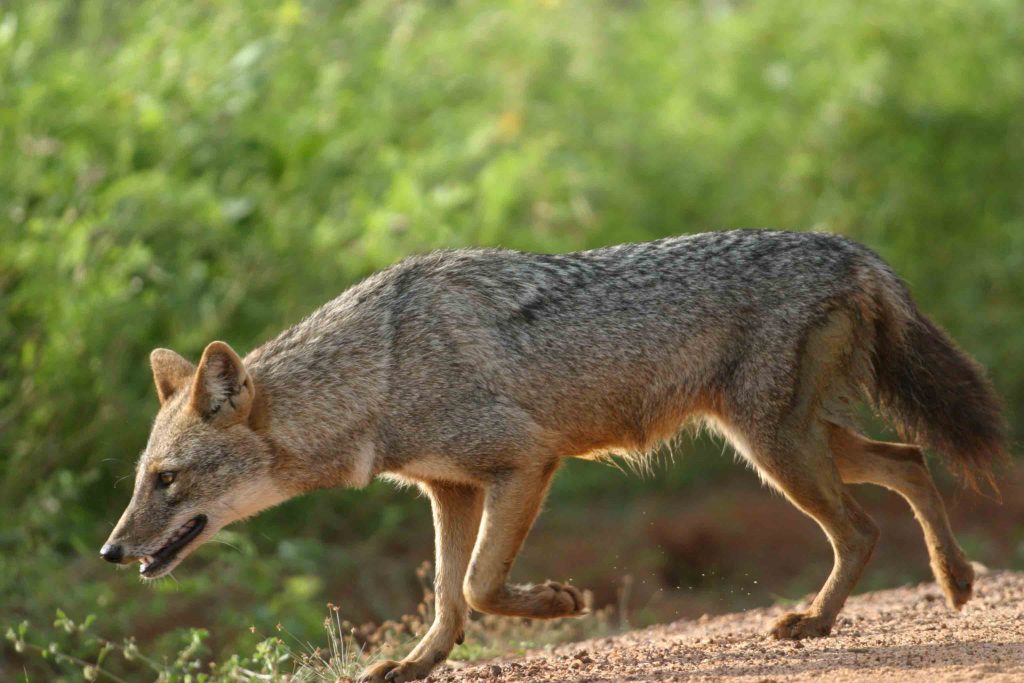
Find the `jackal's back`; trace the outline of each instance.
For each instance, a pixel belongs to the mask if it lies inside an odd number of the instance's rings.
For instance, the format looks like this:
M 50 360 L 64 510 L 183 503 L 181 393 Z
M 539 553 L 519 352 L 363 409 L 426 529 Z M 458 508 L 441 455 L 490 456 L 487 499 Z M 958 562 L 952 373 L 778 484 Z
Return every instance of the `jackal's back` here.
M 857 273 L 865 269 L 888 270 L 870 251 L 844 238 L 824 234 L 731 230 L 558 255 L 475 249 L 444 251 L 411 258 L 364 281 L 258 351 L 258 374 L 271 381 L 273 372 L 310 375 L 327 390 L 355 371 L 383 387 L 381 401 L 388 406 L 388 453 L 400 452 L 433 440 L 435 449 L 500 450 L 504 443 L 535 437 L 538 431 L 553 436 L 557 450 L 578 451 L 618 447 L 643 449 L 675 431 L 674 416 L 727 394 L 757 396 L 749 411 L 770 412 L 788 401 L 803 337 L 829 310 L 858 290 Z

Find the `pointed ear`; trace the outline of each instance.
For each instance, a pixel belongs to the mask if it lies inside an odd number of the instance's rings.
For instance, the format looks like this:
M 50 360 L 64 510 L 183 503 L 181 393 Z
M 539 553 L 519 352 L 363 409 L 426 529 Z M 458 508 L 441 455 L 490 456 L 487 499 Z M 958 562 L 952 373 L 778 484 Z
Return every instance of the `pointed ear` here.
M 180 390 L 189 386 L 196 369 L 194 365 L 174 351 L 167 349 L 159 348 L 151 352 L 150 361 L 157 392 L 161 405 L 165 403 Z
M 205 419 L 221 421 L 240 421 L 247 418 L 252 405 L 254 394 L 254 386 L 239 356 L 227 343 L 215 341 L 208 345 L 204 351 L 193 380 L 190 403 L 193 409 Z

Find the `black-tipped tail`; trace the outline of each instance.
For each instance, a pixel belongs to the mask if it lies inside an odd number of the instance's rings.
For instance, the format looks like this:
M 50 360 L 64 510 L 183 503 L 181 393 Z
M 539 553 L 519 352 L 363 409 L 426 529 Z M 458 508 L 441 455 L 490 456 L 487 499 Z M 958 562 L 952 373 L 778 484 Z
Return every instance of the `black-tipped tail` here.
M 946 333 L 917 310 L 913 303 L 908 301 L 913 317 L 908 321 L 887 320 L 881 323 L 876 345 L 874 368 L 879 408 L 897 424 L 903 438 L 938 451 L 971 488 L 978 490 L 979 479 L 998 491 L 993 472 L 995 467 L 1008 460 L 1006 430 L 999 399 L 981 367 L 954 343 Z

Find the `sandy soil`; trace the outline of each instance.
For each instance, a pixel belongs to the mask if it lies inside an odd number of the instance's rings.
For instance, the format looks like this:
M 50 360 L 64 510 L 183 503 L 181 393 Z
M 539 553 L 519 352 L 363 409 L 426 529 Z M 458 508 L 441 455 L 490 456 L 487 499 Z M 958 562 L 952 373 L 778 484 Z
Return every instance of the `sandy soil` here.
M 935 583 L 871 593 L 852 598 L 841 615 L 831 637 L 797 642 L 782 642 L 766 639 L 763 634 L 775 617 L 788 610 L 774 607 L 653 627 L 612 638 L 599 638 L 513 659 L 502 659 L 436 671 L 428 681 L 705 681 L 779 683 L 794 681 L 845 682 L 890 681 L 963 681 L 1024 682 L 1024 573 L 994 572 L 979 577 L 974 598 L 960 614 L 948 609 Z

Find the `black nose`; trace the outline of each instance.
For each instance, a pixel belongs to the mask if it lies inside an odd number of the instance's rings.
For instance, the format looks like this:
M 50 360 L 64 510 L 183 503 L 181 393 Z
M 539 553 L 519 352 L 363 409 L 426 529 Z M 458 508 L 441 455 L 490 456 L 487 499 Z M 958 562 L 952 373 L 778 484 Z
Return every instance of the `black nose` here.
M 114 545 L 107 543 L 101 549 L 100 554 L 102 558 L 109 562 L 116 563 L 120 562 L 123 557 L 123 548 L 119 545 Z

